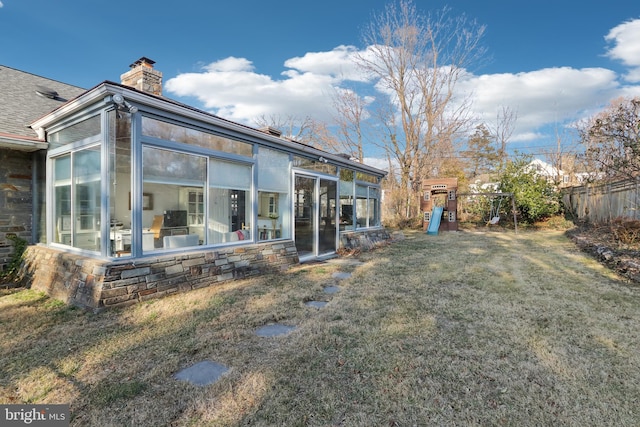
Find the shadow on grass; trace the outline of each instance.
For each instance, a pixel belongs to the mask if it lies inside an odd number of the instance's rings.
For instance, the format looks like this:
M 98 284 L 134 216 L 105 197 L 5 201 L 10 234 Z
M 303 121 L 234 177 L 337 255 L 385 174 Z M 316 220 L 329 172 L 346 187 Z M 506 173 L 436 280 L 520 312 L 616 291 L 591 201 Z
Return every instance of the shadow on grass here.
M 28 402 L 70 403 L 75 424 L 92 424 L 101 417 L 95 414 L 107 408 L 120 408 L 123 416 L 114 418 L 116 424 L 123 422 L 134 412 L 148 420 L 157 419 L 160 424 L 177 417 L 206 392 L 174 381 L 172 375 L 184 367 L 200 360 L 213 359 L 235 368 L 236 373 L 224 382 L 250 374 L 255 363 L 267 359 L 275 344 L 255 336 L 255 329 L 267 323 L 281 321 L 302 322 L 308 314 L 303 302 L 319 294 L 332 269 L 323 266 L 307 269 L 295 269 L 287 273 L 217 285 L 190 293 L 142 303 L 132 307 L 107 311 L 95 314 L 73 307 L 26 289 L 3 297 L 0 306 L 0 318 L 3 324 L 0 357 L 4 362 L 0 380 L 0 401 L 13 403 Z M 147 406 L 143 412 L 137 405 Z

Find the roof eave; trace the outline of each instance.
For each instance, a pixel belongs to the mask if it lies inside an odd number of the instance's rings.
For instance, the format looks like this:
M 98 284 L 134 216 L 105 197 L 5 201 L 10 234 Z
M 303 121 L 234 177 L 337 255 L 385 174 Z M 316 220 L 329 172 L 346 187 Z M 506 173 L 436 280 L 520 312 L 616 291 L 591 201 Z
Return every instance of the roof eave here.
M 75 113 L 86 106 L 100 100 L 109 94 L 106 87 L 102 84 L 101 84 L 69 101 L 53 111 L 38 119 L 28 125 L 40 135 L 44 135 L 44 130 L 52 124 L 61 120 Z
M 315 157 L 323 157 L 329 159 L 335 164 L 348 167 L 386 177 L 387 172 L 367 165 L 349 160 L 341 156 L 323 151 L 301 143 L 274 136 L 254 128 L 227 120 L 170 99 L 152 95 L 111 82 L 105 81 L 50 113 L 35 121 L 30 126 L 40 135 L 44 135 L 44 130 L 51 125 L 73 114 L 88 105 L 105 100 L 107 96 L 119 94 L 132 102 L 212 124 L 231 131 L 247 134 L 257 139 L 270 142 L 277 145 L 286 147 L 293 151 Z
M 35 138 L 31 138 L 22 136 L 0 133 L 0 148 L 26 152 L 33 152 L 49 148 L 48 147 L 48 142 Z

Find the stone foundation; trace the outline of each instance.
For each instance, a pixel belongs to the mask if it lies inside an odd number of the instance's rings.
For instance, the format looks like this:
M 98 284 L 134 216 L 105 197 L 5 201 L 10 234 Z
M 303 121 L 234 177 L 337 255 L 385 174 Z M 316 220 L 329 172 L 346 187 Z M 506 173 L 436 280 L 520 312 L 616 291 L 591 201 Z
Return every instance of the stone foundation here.
M 146 258 L 109 260 L 93 258 L 40 245 L 27 247 L 19 277 L 22 284 L 33 289 L 42 291 L 52 297 L 73 305 L 95 310 L 125 306 L 179 292 L 183 292 L 237 279 L 249 277 L 271 272 L 283 271 L 300 262 L 294 241 L 277 241 L 277 242 L 211 250 L 203 250 L 154 256 Z M 385 228 L 340 233 L 340 249 L 366 251 L 394 240 L 399 240 L 398 236 L 390 234 Z
M 389 242 L 393 238 L 385 228 L 380 228 L 378 229 L 371 229 L 360 231 L 346 232 L 344 231 L 340 233 L 340 250 L 354 250 L 367 251 L 381 245 Z
M 268 272 L 283 271 L 300 261 L 293 241 L 278 241 L 278 242 L 231 248 L 190 252 L 130 260 L 107 260 L 92 258 L 39 245 L 27 247 L 20 276 L 22 283 L 67 303 L 94 310 L 129 305 L 149 299 L 217 284 L 223 282 L 257 275 Z

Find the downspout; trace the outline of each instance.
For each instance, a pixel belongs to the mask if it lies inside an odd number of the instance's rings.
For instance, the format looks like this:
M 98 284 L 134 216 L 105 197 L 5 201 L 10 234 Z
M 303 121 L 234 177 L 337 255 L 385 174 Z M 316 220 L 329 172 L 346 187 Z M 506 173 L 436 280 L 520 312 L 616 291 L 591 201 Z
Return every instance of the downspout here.
M 32 200 L 31 203 L 31 231 L 30 244 L 37 242 L 37 228 L 38 218 L 37 214 L 36 207 L 40 205 L 39 200 L 40 198 L 38 192 L 37 178 L 38 160 L 37 160 L 39 152 L 34 152 L 32 159 L 31 187 Z

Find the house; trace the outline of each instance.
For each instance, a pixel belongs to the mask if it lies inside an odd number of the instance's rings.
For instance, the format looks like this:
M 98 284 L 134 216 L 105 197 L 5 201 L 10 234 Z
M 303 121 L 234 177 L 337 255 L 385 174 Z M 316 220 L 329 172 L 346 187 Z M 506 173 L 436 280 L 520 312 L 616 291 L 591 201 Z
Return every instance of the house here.
M 34 222 L 42 225 L 36 244 L 27 249 L 22 273 L 33 287 L 70 303 L 96 309 L 119 306 L 237 278 L 285 268 L 296 263 L 334 255 L 339 248 L 390 238 L 380 223 L 380 182 L 387 172 L 284 138 L 275 128 L 256 129 L 224 119 L 162 96 L 162 73 L 154 68 L 154 62 L 144 57 L 132 64 L 119 83 L 105 81 L 86 91 L 76 92 L 52 111 L 31 121 L 29 138 L 39 147 L 38 157 L 44 172 L 33 182 L 44 203 L 34 213 Z
M 539 159 L 533 159 L 528 165 L 528 169 L 533 171 L 538 175 L 546 178 L 548 182 L 560 184 L 569 182 L 569 175 L 567 175 L 560 169 L 550 164 Z
M 5 270 L 13 254 L 13 237 L 23 239 L 32 244 L 40 241 L 45 223 L 38 221 L 44 219 L 43 212 L 36 212 L 44 207 L 44 194 L 37 185 L 45 181 L 44 169 L 48 144 L 40 138 L 28 125 L 33 121 L 86 91 L 81 88 L 0 65 L 0 272 Z
M 570 176 L 568 175 L 562 170 L 548 163 L 536 158 L 531 161 L 524 167 L 527 172 L 532 172 L 539 176 L 543 177 L 550 183 L 563 185 L 570 182 Z M 494 181 L 496 177 L 494 176 L 482 176 L 468 186 L 471 193 L 493 192 L 497 192 L 499 188 L 499 182 Z

